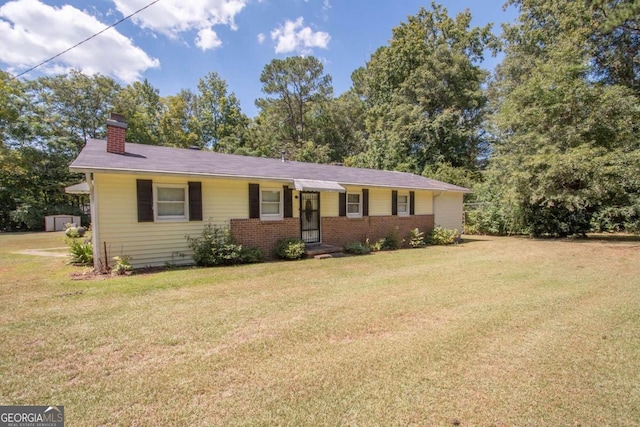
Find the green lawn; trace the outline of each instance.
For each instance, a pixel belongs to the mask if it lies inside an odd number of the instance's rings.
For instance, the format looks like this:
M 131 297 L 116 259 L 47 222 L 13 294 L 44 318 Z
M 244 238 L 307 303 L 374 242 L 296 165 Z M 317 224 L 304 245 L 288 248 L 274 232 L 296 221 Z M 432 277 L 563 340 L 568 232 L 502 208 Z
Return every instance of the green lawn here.
M 186 269 L 108 279 L 71 280 L 71 275 L 83 268 L 66 266 L 62 258 L 15 254 L 26 249 L 63 247 L 62 233 L 34 234 L 0 234 L 0 404 L 64 405 L 68 425 L 271 425 L 446 426 L 458 422 L 464 426 L 627 426 L 640 424 L 640 239 L 593 238 L 586 241 L 532 240 L 524 238 L 472 237 L 461 245 L 379 253 L 367 256 L 206 269 Z

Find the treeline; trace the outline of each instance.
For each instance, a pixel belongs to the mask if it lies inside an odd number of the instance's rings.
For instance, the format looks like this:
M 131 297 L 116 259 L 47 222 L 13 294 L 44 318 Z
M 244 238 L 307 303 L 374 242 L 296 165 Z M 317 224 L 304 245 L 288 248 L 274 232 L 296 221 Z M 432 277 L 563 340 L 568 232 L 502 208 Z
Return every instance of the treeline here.
M 376 51 L 365 65 L 352 73 L 353 88 L 337 97 L 320 61 L 312 56 L 275 59 L 265 66 L 261 75 L 263 97 L 255 101 L 259 114 L 253 119 L 243 114 L 238 99 L 216 72 L 201 78 L 196 89 L 164 97 L 147 80 L 123 87 L 111 78 L 100 75 L 87 76 L 78 72 L 18 82 L 5 72 L 0 75 L 0 229 L 40 229 L 43 215 L 77 210 L 78 198 L 64 195 L 64 187 L 83 178 L 68 172 L 68 165 L 89 138 L 104 138 L 107 115 L 114 110 L 128 117 L 127 140 L 136 143 L 191 147 L 236 154 L 277 157 L 284 151 L 288 159 L 413 172 L 472 188 L 476 192 L 469 196 L 469 226 L 479 232 L 564 236 L 595 230 L 640 231 L 640 6 L 629 0 L 562 2 L 554 0 L 512 0 L 509 4 L 520 9 L 518 22 L 504 26 L 502 38 L 494 37 L 490 27 L 472 27 L 469 11 L 453 17 L 440 5 L 423 8 L 393 30 L 389 43 Z M 492 75 L 481 67 L 484 57 L 502 50 L 505 58 Z

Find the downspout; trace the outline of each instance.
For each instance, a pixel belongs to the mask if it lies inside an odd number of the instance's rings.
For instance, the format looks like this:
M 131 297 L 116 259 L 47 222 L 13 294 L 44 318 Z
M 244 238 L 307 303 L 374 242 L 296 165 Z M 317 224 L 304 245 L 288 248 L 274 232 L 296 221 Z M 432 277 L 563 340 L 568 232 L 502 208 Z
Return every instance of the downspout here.
M 96 192 L 93 181 L 93 174 L 88 172 L 84 175 L 90 191 L 90 211 L 91 219 L 92 241 L 94 265 L 94 271 L 98 272 L 102 271 L 101 260 L 100 241 L 99 237 L 98 216 L 97 201 Z

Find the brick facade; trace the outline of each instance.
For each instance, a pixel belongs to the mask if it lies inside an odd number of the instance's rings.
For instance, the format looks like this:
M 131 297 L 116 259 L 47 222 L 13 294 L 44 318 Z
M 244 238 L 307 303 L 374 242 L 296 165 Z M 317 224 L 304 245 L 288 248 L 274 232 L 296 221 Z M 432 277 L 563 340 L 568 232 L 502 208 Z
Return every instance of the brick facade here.
M 279 239 L 291 237 L 300 237 L 300 222 L 299 218 L 286 218 L 282 220 L 266 221 L 258 219 L 231 219 L 230 222 L 231 231 L 237 243 L 241 244 L 246 247 L 254 247 L 259 248 L 264 251 L 266 256 L 272 258 L 276 243 Z
M 404 239 L 411 229 L 418 228 L 422 231 L 428 232 L 434 228 L 434 216 L 430 215 L 390 216 L 372 216 L 360 218 L 336 217 L 325 217 L 321 218 L 322 243 L 341 247 L 347 244 L 357 242 L 364 242 L 367 238 L 372 242 L 394 233 L 400 241 Z M 262 249 L 268 257 L 272 257 L 276 243 L 279 239 L 289 237 L 300 237 L 300 218 L 286 218 L 278 221 L 263 221 L 259 219 L 231 219 L 231 230 L 237 242 L 248 247 L 256 247 Z
M 434 227 L 434 215 L 390 216 L 371 216 L 360 218 L 336 217 L 325 217 L 321 219 L 321 230 L 323 243 L 338 246 L 343 246 L 350 243 L 359 242 L 363 242 L 368 238 L 372 243 L 393 233 L 400 241 L 405 238 L 411 229 L 418 228 L 422 231 L 426 232 L 431 231 Z

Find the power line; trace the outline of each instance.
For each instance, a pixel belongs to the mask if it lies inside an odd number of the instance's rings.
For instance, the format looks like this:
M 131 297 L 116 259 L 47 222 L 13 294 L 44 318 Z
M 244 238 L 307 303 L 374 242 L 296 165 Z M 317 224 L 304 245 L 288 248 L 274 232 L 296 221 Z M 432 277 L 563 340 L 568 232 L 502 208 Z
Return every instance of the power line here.
M 139 13 L 160 1 L 161 0 L 155 0 L 138 10 L 110 25 L 98 32 L 85 39 L 50 58 L 44 61 L 13 77 L 10 79 L 16 79 L 57 58 L 66 53 L 70 51 L 110 29 L 129 19 L 135 15 Z

